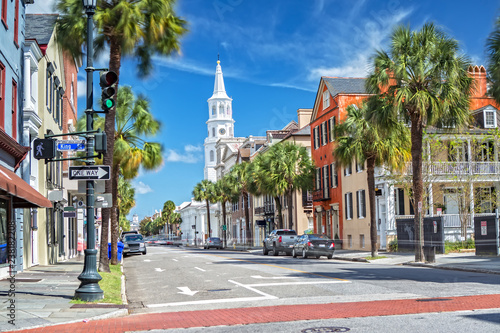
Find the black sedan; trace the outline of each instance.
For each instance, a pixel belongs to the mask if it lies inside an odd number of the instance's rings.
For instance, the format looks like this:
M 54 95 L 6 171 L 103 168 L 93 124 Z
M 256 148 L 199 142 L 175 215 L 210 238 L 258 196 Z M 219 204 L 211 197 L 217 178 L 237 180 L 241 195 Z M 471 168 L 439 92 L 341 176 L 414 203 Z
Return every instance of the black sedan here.
M 123 251 L 123 255 L 125 256 L 132 253 L 141 253 L 145 256 L 147 252 L 145 242 L 142 235 L 138 234 L 128 234 L 130 235 L 125 235 L 122 240 L 122 241 L 124 245 Z
M 335 248 L 334 240 L 330 239 L 328 236 L 321 234 L 305 234 L 298 237 L 294 245 L 292 252 L 292 255 L 295 259 L 300 253 L 304 259 L 308 256 L 316 256 L 316 258 L 320 258 L 320 256 L 326 256 L 330 259 L 332 259 Z

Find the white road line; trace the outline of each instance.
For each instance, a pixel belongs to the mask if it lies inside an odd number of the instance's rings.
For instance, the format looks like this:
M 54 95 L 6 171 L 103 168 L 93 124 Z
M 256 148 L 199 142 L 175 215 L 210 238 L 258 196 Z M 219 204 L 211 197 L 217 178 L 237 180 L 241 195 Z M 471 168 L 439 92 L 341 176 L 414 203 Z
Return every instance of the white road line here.
M 265 277 L 258 275 L 256 276 L 251 276 L 252 278 L 259 279 L 296 279 L 300 277 L 290 276 L 279 276 L 269 277 Z
M 258 301 L 270 299 L 274 299 L 274 296 L 270 296 L 273 298 L 265 297 L 255 297 L 237 298 L 229 299 L 201 300 L 197 301 L 177 302 L 172 303 L 154 304 L 146 305 L 146 307 L 151 308 L 177 306 L 187 305 L 204 304 L 226 303 L 241 302 Z
M 268 294 L 258 290 L 249 285 L 245 285 L 232 280 L 227 280 L 230 282 L 235 284 L 252 291 L 257 293 L 266 297 L 269 297 L 266 299 L 278 299 L 278 297 L 274 296 Z
M 290 282 L 272 283 L 252 284 L 247 285 L 247 286 L 252 287 L 257 287 L 274 286 L 293 285 L 297 285 L 318 284 L 328 284 L 347 283 L 351 283 L 351 281 L 343 281 L 339 280 L 337 281 L 321 281 L 301 282 Z
M 207 271 L 203 269 L 198 267 L 194 267 L 194 268 L 204 272 Z
M 179 260 L 175 259 L 172 259 L 172 260 L 177 262 Z

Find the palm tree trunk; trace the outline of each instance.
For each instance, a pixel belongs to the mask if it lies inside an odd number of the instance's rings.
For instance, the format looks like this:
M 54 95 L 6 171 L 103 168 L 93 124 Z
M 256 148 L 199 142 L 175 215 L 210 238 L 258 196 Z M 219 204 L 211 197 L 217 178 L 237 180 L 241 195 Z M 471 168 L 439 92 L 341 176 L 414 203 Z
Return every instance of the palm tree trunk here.
M 414 218 L 415 232 L 415 262 L 424 262 L 423 243 L 423 234 L 422 211 L 418 208 L 423 199 L 423 186 L 422 163 L 422 149 L 423 127 L 421 115 L 417 112 L 413 112 L 411 118 L 411 140 L 412 144 L 411 149 L 412 156 L 413 186 L 414 207 L 417 206 L 417 210 Z
M 211 231 L 210 214 L 210 209 L 209 204 L 210 206 L 209 200 L 206 200 L 207 208 L 207 221 L 208 233 L 208 237 L 211 237 Z
M 246 243 L 249 245 L 251 245 L 252 238 L 250 226 L 249 203 L 249 196 L 248 192 L 244 192 L 243 195 L 243 200 L 245 207 L 245 215 L 246 235 Z
M 112 193 L 112 199 L 114 206 L 103 210 L 103 220 L 106 218 L 111 221 L 111 264 L 116 265 L 117 263 L 117 251 L 118 229 L 118 223 L 115 208 L 117 204 L 117 192 L 118 176 L 119 170 L 116 169 L 113 164 L 113 160 L 115 136 L 115 121 L 116 107 L 111 108 L 106 116 L 105 123 L 105 130 L 107 137 L 107 150 L 103 160 L 104 165 L 111 165 L 111 175 L 112 181 L 106 181 L 106 193 Z M 109 64 L 110 70 L 116 72 L 119 82 L 121 62 L 121 43 L 119 38 L 113 37 L 110 40 L 110 57 Z
M 278 210 L 278 221 L 277 228 L 279 229 L 283 229 L 282 212 L 282 206 L 279 197 L 274 197 L 275 202 L 277 210 Z
M 370 229 L 371 251 L 371 257 L 378 257 L 377 229 L 376 219 L 375 194 L 375 179 L 374 175 L 375 163 L 375 157 L 371 157 L 367 159 L 367 174 L 368 190 L 369 200 L 370 222 Z
M 287 194 L 288 200 L 288 208 L 289 222 L 288 220 L 289 229 L 294 229 L 293 226 L 293 202 L 292 204 L 293 196 L 293 192 L 291 188 Z

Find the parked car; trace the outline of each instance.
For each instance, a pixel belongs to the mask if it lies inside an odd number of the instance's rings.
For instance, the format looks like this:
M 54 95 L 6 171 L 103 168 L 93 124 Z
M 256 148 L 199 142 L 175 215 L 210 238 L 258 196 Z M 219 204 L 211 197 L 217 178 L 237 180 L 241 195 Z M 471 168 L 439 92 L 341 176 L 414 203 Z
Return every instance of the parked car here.
M 316 258 L 320 258 L 320 256 L 326 256 L 330 259 L 332 259 L 335 249 L 335 245 L 334 241 L 327 236 L 322 234 L 305 234 L 298 237 L 293 247 L 292 255 L 295 259 L 300 253 L 304 259 L 308 256 L 316 256 Z
M 132 231 L 123 231 L 120 236 L 120 239 L 123 239 L 124 236 L 130 234 L 134 234 L 138 235 L 140 233 L 136 230 Z
M 123 237 L 122 241 L 124 245 L 123 251 L 123 255 L 126 256 L 129 254 L 134 253 L 142 253 L 144 256 L 147 253 L 146 244 L 142 235 L 138 234 L 128 234 Z
M 168 245 L 168 239 L 165 237 L 160 237 L 154 241 L 155 245 Z
M 144 240 L 147 245 L 153 245 L 154 243 L 154 237 L 152 236 L 147 236 L 149 237 L 145 237 Z
M 204 249 L 214 248 L 223 249 L 223 245 L 221 239 L 217 237 L 210 237 L 208 238 L 207 238 L 204 244 Z
M 279 252 L 284 252 L 289 256 L 292 252 L 293 247 L 297 236 L 296 230 L 286 229 L 277 229 L 272 231 L 269 235 L 263 242 L 263 254 L 266 255 L 272 250 L 274 256 L 278 256 Z

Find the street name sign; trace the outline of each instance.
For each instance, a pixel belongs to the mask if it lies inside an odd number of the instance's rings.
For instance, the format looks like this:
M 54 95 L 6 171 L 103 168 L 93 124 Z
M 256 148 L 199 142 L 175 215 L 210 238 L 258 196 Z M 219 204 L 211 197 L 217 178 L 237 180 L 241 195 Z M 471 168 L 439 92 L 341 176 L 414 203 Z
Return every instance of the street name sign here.
M 85 148 L 86 140 L 81 139 L 79 140 L 57 140 L 57 150 L 60 151 L 85 151 L 86 147 Z
M 86 180 L 110 180 L 110 166 L 100 165 L 95 166 L 69 166 L 69 179 Z

